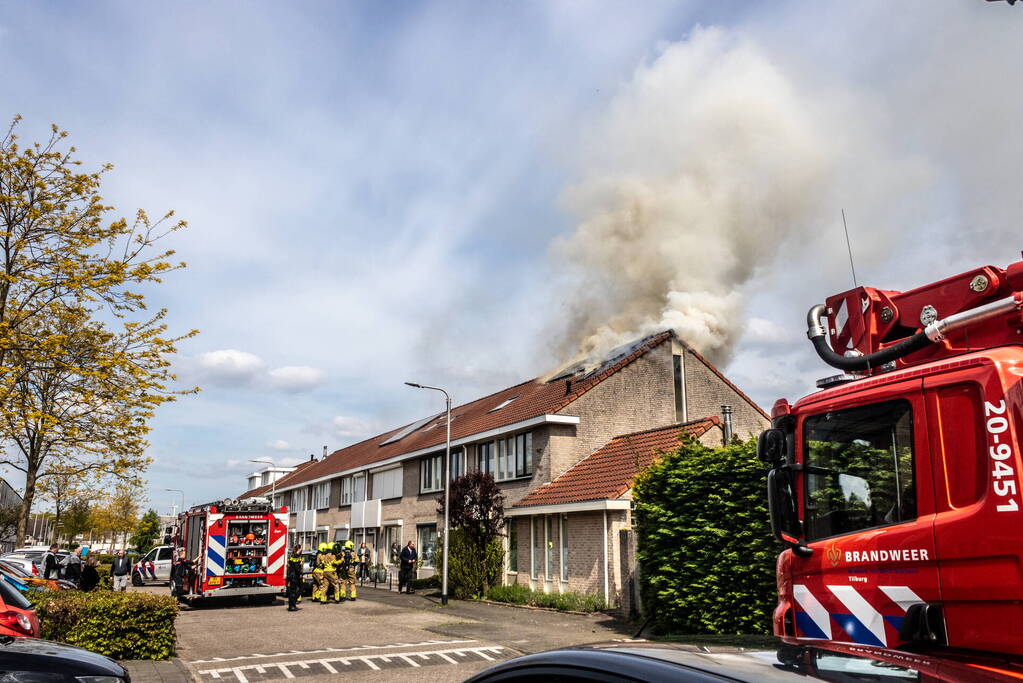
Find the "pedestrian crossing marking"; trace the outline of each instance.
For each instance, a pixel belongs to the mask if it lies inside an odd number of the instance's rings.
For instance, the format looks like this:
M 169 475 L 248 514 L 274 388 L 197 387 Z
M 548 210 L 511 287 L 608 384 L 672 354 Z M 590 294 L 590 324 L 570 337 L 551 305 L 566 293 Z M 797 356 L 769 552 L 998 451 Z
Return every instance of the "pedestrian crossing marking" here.
M 295 655 L 306 655 L 322 653 L 347 652 L 353 652 L 367 650 L 374 650 L 441 645 L 457 645 L 475 643 L 475 639 L 458 639 L 454 640 L 430 640 L 412 643 L 400 643 L 380 645 L 366 645 L 337 648 L 326 648 L 311 650 L 292 650 L 273 653 L 258 653 L 226 658 L 217 657 L 203 660 L 193 660 L 188 663 L 193 664 L 205 664 L 254 659 L 262 659 Z
M 507 656 L 509 649 L 503 646 L 482 646 L 469 648 L 454 648 L 442 650 L 427 650 L 416 652 L 369 654 L 344 657 L 331 657 L 283 662 L 269 662 L 230 666 L 199 671 L 200 676 L 213 680 L 232 680 L 238 683 L 250 683 L 249 676 L 260 675 L 260 680 L 285 679 L 294 679 L 298 677 L 292 669 L 302 669 L 300 676 L 328 673 L 338 674 L 338 665 L 347 668 L 360 664 L 370 671 L 379 671 L 388 665 L 407 666 L 411 668 L 422 668 L 421 664 L 413 658 L 420 658 L 426 665 L 442 664 L 441 660 L 453 665 L 477 657 L 483 661 L 492 662 Z

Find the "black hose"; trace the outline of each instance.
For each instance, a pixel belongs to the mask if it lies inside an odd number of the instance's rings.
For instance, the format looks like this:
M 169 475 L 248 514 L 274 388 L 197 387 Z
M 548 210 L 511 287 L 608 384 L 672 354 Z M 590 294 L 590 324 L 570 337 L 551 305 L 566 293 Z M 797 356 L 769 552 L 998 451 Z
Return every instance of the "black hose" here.
M 826 363 L 841 370 L 862 371 L 878 367 L 922 349 L 932 343 L 926 333 L 922 331 L 895 344 L 877 352 L 867 355 L 847 357 L 834 352 L 829 345 L 824 335 L 811 337 L 810 340 L 820 358 Z

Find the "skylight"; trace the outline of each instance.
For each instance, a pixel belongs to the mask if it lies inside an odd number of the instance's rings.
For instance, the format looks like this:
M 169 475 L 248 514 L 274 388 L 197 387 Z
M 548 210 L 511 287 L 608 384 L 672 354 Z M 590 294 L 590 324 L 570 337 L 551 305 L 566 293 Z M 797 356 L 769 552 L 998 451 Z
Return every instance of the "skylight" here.
M 429 431 L 436 427 L 443 426 L 445 423 L 445 419 L 441 418 L 435 422 L 423 428 L 422 431 L 425 432 Z M 450 418 L 452 422 L 460 416 L 458 415 L 454 415 Z
M 419 420 L 407 426 L 396 433 L 380 444 L 382 446 L 399 441 L 429 422 L 442 415 L 439 413 Z
M 495 412 L 505 407 L 514 401 L 522 395 L 516 395 L 504 401 L 489 411 L 490 413 Z

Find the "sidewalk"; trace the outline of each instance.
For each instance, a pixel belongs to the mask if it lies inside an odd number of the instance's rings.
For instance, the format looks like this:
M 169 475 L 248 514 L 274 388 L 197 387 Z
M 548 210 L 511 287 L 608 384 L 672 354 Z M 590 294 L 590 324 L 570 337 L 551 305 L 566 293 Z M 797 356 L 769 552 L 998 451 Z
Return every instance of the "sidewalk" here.
M 132 683 L 191 683 L 200 679 L 192 675 L 188 665 L 181 660 L 176 658 L 168 661 L 134 660 L 120 662 L 128 671 L 131 677 Z

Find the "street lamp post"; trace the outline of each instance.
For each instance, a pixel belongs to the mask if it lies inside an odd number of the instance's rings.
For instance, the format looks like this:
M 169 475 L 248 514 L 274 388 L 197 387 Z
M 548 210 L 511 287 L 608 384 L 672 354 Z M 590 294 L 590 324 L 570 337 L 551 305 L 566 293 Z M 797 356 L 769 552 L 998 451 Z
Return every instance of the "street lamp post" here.
M 411 387 L 438 391 L 444 394 L 446 403 L 446 438 L 444 480 L 444 497 L 445 501 L 442 558 L 442 592 L 441 599 L 442 605 L 448 605 L 448 562 L 449 540 L 449 523 L 450 497 L 449 493 L 450 479 L 451 413 L 451 399 L 449 394 L 442 388 L 410 382 L 404 383 Z
M 271 484 L 271 506 L 273 509 L 276 505 L 275 498 L 275 491 L 276 477 L 274 476 L 275 472 L 270 472 Z M 264 459 L 250 459 L 249 462 L 265 464 L 272 466 L 274 465 L 273 461 L 268 458 Z

